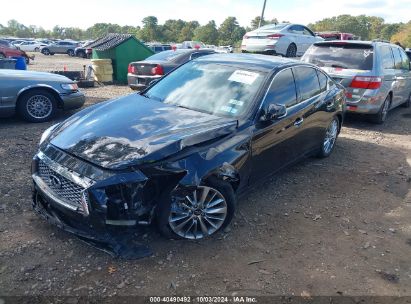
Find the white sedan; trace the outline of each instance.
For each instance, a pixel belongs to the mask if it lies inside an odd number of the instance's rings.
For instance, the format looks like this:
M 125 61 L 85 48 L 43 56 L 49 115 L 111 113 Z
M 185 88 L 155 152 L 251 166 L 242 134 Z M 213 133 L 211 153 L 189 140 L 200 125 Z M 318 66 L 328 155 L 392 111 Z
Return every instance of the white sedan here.
M 28 52 L 39 52 L 41 48 L 41 47 L 46 46 L 46 44 L 41 42 L 35 41 L 26 41 L 16 45 L 20 50 Z
M 281 24 L 273 24 L 267 25 L 245 34 L 242 43 L 242 52 L 251 52 L 264 53 L 272 55 L 280 55 L 288 57 L 293 57 L 302 56 L 305 52 L 313 43 L 324 40 L 324 39 L 316 35 L 309 29 L 303 25 L 295 24 L 283 23 Z

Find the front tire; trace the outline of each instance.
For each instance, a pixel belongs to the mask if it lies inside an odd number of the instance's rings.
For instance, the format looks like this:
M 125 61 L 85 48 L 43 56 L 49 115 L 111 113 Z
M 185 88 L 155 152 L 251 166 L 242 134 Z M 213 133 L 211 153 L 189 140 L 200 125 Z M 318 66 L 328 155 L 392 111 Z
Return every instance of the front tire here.
M 37 123 L 48 121 L 54 117 L 57 110 L 57 102 L 54 96 L 50 93 L 45 90 L 40 89 L 36 89 L 23 94 L 19 99 L 17 106 L 17 111 L 22 118 L 27 121 Z
M 338 118 L 334 117 L 327 128 L 327 129 L 322 142 L 322 145 L 318 154 L 316 155 L 320 158 L 325 158 L 331 155 L 332 152 L 335 146 L 335 143 L 337 139 L 340 129 L 340 122 Z
M 286 57 L 291 58 L 296 57 L 297 53 L 297 46 L 293 43 L 291 43 L 288 47 L 286 53 Z
M 44 49 L 42 49 L 41 53 L 47 56 L 48 55 L 50 55 L 50 50 L 46 48 Z
M 74 50 L 71 50 L 71 49 L 67 51 L 67 54 L 71 57 L 75 56 L 75 54 Z
M 170 195 L 168 204 L 163 204 L 159 209 L 157 215 L 157 221 L 159 230 L 165 237 L 173 239 L 201 239 L 213 235 L 228 225 L 231 221 L 235 212 L 236 200 L 234 192 L 230 184 L 220 180 L 214 180 L 204 185 L 198 186 L 191 193 L 187 193 L 184 197 L 179 196 L 175 193 Z
M 40 49 L 37 47 L 33 50 L 36 52 L 39 52 Z

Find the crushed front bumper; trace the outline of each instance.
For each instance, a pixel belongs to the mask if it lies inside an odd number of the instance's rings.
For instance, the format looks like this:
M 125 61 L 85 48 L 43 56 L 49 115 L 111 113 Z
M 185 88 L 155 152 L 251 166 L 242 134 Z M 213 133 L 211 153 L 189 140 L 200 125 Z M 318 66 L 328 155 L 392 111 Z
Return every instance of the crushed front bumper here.
M 153 254 L 149 248 L 136 240 L 136 234 L 143 233 L 144 227 L 136 225 L 128 226 L 114 226 L 130 222 L 120 217 L 111 219 L 107 214 L 108 208 L 103 202 L 107 202 L 107 197 L 101 198 L 101 201 L 95 199 L 95 195 L 91 195 L 92 200 L 87 196 L 95 191 L 102 197 L 101 189 L 91 189 L 99 182 L 91 181 L 83 176 L 80 181 L 78 176 L 68 174 L 74 174 L 71 170 L 59 165 L 40 151 L 33 160 L 32 167 L 33 189 L 33 208 L 35 212 L 52 224 L 70 233 L 74 234 L 89 244 L 114 256 L 125 258 L 141 258 Z M 62 162 L 64 158 L 55 151 L 55 154 Z M 79 189 L 84 189 L 82 197 L 78 195 Z M 79 188 L 73 188 L 73 185 L 79 185 Z M 73 163 L 71 158 L 66 161 Z M 103 179 L 106 183 L 108 179 Z M 138 222 L 133 219 L 133 223 Z

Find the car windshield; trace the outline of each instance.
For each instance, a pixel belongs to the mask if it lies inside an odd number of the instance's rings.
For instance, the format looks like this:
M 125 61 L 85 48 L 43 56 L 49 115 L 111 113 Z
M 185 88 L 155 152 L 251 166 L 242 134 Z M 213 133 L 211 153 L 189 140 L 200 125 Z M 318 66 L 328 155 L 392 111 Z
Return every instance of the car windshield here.
M 259 71 L 249 70 L 238 67 L 215 63 L 191 61 L 176 70 L 164 78 L 158 83 L 148 90 L 144 95 L 149 98 L 166 103 L 198 111 L 221 116 L 241 117 L 252 107 L 253 101 L 264 80 L 266 74 Z
M 187 52 L 186 50 L 177 50 L 175 51 L 171 50 L 169 51 L 164 51 L 153 55 L 145 59 L 145 60 L 149 61 L 154 60 L 162 60 L 169 61 L 173 59 L 178 56 Z
M 308 49 L 302 60 L 309 63 L 315 64 L 320 67 L 331 67 L 347 69 L 372 70 L 373 66 L 373 46 L 364 44 L 338 43 L 326 43 L 328 44 L 314 45 Z

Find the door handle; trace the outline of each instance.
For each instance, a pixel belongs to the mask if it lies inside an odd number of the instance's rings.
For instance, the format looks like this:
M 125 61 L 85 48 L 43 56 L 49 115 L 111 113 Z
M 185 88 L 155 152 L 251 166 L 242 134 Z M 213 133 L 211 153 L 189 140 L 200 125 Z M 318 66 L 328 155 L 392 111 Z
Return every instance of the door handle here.
M 298 127 L 301 126 L 302 122 L 303 124 L 304 119 L 302 118 L 297 118 L 294 123 L 294 126 Z

